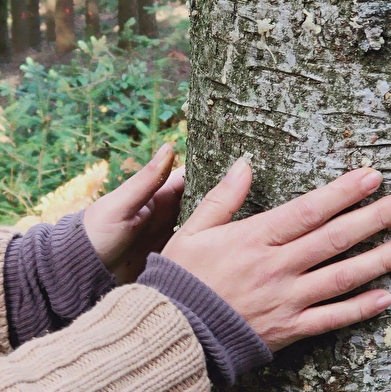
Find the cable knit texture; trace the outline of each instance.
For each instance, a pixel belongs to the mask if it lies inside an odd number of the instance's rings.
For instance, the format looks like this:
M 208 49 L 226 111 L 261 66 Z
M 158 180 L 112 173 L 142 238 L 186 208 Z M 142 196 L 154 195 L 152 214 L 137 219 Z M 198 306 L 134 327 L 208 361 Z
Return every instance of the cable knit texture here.
M 203 351 L 186 318 L 167 298 L 154 289 L 145 286 L 134 284 L 115 289 L 111 292 L 91 310 L 81 316 L 65 329 L 28 342 L 6 357 L 0 359 L 0 391 L 118 391 L 143 391 L 147 392 L 162 391 L 192 391 L 196 392 L 211 391 Z
M 9 340 L 8 325 L 6 307 L 4 289 L 4 268 L 6 251 L 8 246 L 12 239 L 16 238 L 21 236 L 21 234 L 16 228 L 4 226 L 0 228 L 0 355 L 4 355 L 8 353 L 12 350 Z
M 4 265 L 4 288 L 0 285 L 0 319 L 3 323 L 0 338 L 4 352 L 9 352 L 7 320 L 11 345 L 20 348 L 0 360 L 0 391 L 95 391 L 122 390 L 151 392 L 164 391 L 210 391 L 209 377 L 219 385 L 232 384 L 239 373 L 272 360 L 271 353 L 263 342 L 248 325 L 244 319 L 207 286 L 173 262 L 157 254 L 150 255 L 144 272 L 137 281 L 143 285 L 127 285 L 113 290 L 96 305 L 97 299 L 114 287 L 114 280 L 99 260 L 85 232 L 81 214 L 64 217 L 56 226 L 45 224 L 37 225 L 20 238 L 17 232 L 11 229 L 0 235 L 0 260 Z M 4 295 L 6 299 L 7 317 L 4 308 Z
M 14 348 L 33 338 L 55 331 L 67 325 L 74 319 L 95 305 L 98 299 L 112 289 L 115 285 L 114 279 L 101 262 L 95 252 L 86 234 L 82 220 L 82 213 L 74 215 L 69 215 L 61 219 L 55 226 L 48 224 L 40 224 L 33 227 L 21 238 L 14 239 L 9 246 L 6 254 L 7 262 L 4 268 L 4 281 L 9 327 L 9 336 L 11 344 Z
M 166 296 L 182 311 L 189 321 L 198 339 L 204 348 L 208 361 L 209 374 L 213 382 L 220 385 L 232 385 L 238 375 L 254 367 L 260 366 L 272 360 L 272 354 L 266 345 L 240 315 L 227 303 L 206 285 L 190 273 L 175 263 L 155 253 L 151 253 L 148 258 L 146 269 L 136 282 L 153 287 Z

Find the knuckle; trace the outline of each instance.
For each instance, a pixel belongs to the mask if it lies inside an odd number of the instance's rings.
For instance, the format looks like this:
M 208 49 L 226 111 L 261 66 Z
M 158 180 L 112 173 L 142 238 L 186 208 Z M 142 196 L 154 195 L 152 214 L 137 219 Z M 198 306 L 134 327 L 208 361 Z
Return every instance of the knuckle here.
M 156 182 L 152 180 L 154 180 L 156 176 L 148 165 L 138 172 L 127 181 L 123 184 L 127 184 L 130 190 L 134 187 L 139 187 L 142 189 L 146 189 L 150 187 L 151 185 L 155 183 Z
M 212 210 L 222 212 L 228 216 L 226 217 L 232 217 L 232 216 L 234 212 L 230 211 L 227 205 L 219 198 L 214 195 L 213 192 L 209 192 L 204 198 L 201 203 L 203 206 L 207 206 L 208 210 Z
M 329 242 L 336 253 L 338 254 L 344 251 L 349 248 L 351 244 L 350 243 L 347 236 L 346 232 L 343 230 L 338 230 L 336 226 L 332 224 L 330 224 L 327 228 L 327 237 Z
M 322 223 L 324 218 L 322 213 L 315 208 L 311 201 L 307 199 L 308 200 L 301 200 L 297 208 L 298 218 L 300 223 L 305 229 L 310 230 L 316 227 L 321 223 Z
M 292 330 L 296 336 L 300 339 L 318 335 L 324 332 L 326 332 L 324 329 L 324 323 L 319 323 L 318 320 L 314 320 L 313 318 L 308 319 L 308 317 L 301 321 L 301 317 L 300 317 L 293 326 Z
M 351 189 L 348 189 L 342 186 L 341 186 L 334 183 L 329 185 L 333 194 L 338 195 L 338 200 L 340 200 L 342 205 L 348 205 L 346 206 L 353 204 L 356 198 L 355 196 L 356 196 L 354 192 L 353 193 Z M 362 198 L 366 196 L 358 186 L 357 188 L 356 188 L 360 194 L 361 199 Z
M 359 303 L 357 306 L 357 313 L 356 318 L 357 322 L 360 322 L 365 320 L 369 317 L 367 317 L 367 312 L 365 310 L 363 305 Z
M 274 246 L 282 245 L 286 243 L 287 242 L 285 237 L 277 227 L 271 222 L 267 221 L 263 223 L 264 232 L 268 234 L 268 238 L 270 238 L 271 239 L 267 242 L 271 245 Z
M 383 275 L 389 273 L 391 270 L 391 256 L 389 251 L 385 252 L 385 251 L 388 247 L 386 248 L 385 246 L 381 246 L 380 248 L 379 246 L 378 253 L 379 251 L 378 257 L 380 268 L 379 274 Z
M 385 212 L 383 211 L 388 211 L 380 208 L 380 207 L 375 209 L 375 218 L 378 226 L 380 230 L 387 228 L 389 228 L 391 225 L 391 217 Z
M 339 293 L 341 294 L 349 292 L 355 288 L 356 286 L 356 282 L 354 276 L 350 270 L 346 268 L 341 268 L 336 272 L 335 277 L 335 285 Z
M 342 324 L 342 322 L 341 317 L 339 313 L 335 313 L 331 312 L 328 316 L 327 321 L 325 324 L 325 328 L 324 328 L 323 332 L 327 332 L 335 330 L 341 328 Z
M 221 201 L 222 200 L 220 200 L 209 193 L 208 193 L 203 199 L 201 203 L 204 204 L 211 205 L 209 206 L 215 207 L 220 209 L 223 205 Z

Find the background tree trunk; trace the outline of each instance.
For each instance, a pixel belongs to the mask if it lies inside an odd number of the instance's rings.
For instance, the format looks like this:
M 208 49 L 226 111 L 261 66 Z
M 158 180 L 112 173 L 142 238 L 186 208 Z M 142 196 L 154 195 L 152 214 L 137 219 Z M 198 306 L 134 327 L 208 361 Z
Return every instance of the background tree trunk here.
M 100 35 L 99 9 L 98 0 L 86 0 L 86 10 L 85 14 L 86 20 L 86 37 L 90 37 L 93 36 L 99 39 Z
M 56 0 L 46 0 L 46 14 L 45 18 L 46 30 L 46 38 L 48 42 L 55 42 L 56 38 L 55 31 L 55 12 Z
M 124 31 L 126 22 L 132 17 L 137 20 L 138 16 L 138 4 L 137 0 L 118 0 L 118 18 L 119 32 L 119 36 L 118 47 L 125 49 L 131 45 L 126 38 L 122 35 Z M 136 35 L 139 32 L 135 31 Z
M 75 48 L 76 36 L 75 38 L 74 17 L 74 13 L 73 0 L 57 0 L 55 10 L 55 24 L 56 46 L 57 52 L 62 53 L 71 51 Z
M 28 40 L 29 46 L 35 49 L 39 49 L 41 45 L 40 19 L 39 10 L 39 0 L 28 0 L 27 4 L 28 16 L 28 30 L 29 28 Z
M 26 2 L 23 0 L 11 0 L 12 27 L 11 31 L 12 39 L 12 47 L 15 52 L 21 52 L 27 49 L 29 45 L 29 42 L 27 38 L 29 29 L 28 24 L 28 11 Z
M 8 28 L 7 17 L 8 19 L 8 0 L 0 0 L 0 63 L 10 61 L 11 55 L 11 51 L 9 39 Z
M 391 192 L 391 3 L 387 0 L 358 1 L 344 0 L 327 0 L 303 1 L 279 0 L 238 2 L 230 0 L 191 0 L 191 18 L 192 72 L 190 82 L 188 164 L 182 221 L 186 219 L 208 190 L 218 182 L 236 158 L 244 156 L 251 162 L 254 174 L 253 186 L 247 200 L 238 217 L 242 218 L 278 205 L 322 185 L 345 172 L 363 165 L 371 166 L 383 172 L 384 182 L 377 196 Z M 232 390 L 249 392 L 318 391 L 391 391 L 391 321 L 389 311 L 378 318 L 343 330 L 298 343 L 278 353 L 273 364 L 246 377 Z M 350 251 L 351 255 L 388 238 L 390 233 L 382 233 Z M 391 288 L 391 280 L 387 275 L 372 285 Z
M 158 37 L 158 32 L 155 14 L 149 14 L 143 7 L 151 7 L 153 4 L 153 0 L 118 0 L 118 13 L 119 35 L 119 47 L 126 49 L 127 47 L 131 46 L 131 42 L 121 35 L 123 33 L 126 22 L 131 18 L 135 18 L 136 22 L 132 29 L 135 35 L 144 35 L 150 38 L 154 38 Z
M 155 4 L 153 0 L 138 0 L 139 14 L 138 24 L 139 26 L 139 34 L 144 35 L 150 38 L 158 38 L 158 32 L 155 13 L 149 13 L 144 7 L 151 7 Z

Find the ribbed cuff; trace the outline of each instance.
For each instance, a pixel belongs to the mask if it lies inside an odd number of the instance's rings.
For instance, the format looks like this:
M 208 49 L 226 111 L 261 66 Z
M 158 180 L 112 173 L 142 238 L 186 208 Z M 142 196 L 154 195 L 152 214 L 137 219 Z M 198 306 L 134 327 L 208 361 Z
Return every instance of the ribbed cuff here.
M 260 366 L 272 360 L 272 354 L 266 345 L 239 314 L 210 288 L 194 276 L 173 262 L 155 253 L 151 253 L 148 258 L 146 269 L 136 282 L 155 288 L 168 297 L 183 313 L 187 318 L 204 349 L 208 362 L 209 375 L 214 383 L 232 385 L 239 374 L 254 367 Z
M 115 286 L 114 279 L 100 261 L 86 234 L 83 223 L 83 212 L 75 215 L 69 215 L 63 218 L 54 226 L 47 224 L 39 224 L 30 229 L 23 238 L 14 239 L 10 244 L 7 250 L 4 271 L 4 283 L 11 344 L 15 347 L 34 337 L 60 329 L 82 313 L 94 306 L 98 299 L 105 294 Z

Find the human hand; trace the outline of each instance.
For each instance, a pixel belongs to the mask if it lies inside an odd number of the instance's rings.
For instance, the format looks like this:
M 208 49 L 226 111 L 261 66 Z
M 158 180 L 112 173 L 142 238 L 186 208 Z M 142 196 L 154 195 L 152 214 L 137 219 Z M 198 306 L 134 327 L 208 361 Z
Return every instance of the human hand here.
M 184 180 L 184 167 L 171 172 L 174 157 L 174 153 L 170 145 L 164 144 L 150 163 L 115 190 L 99 199 L 84 212 L 84 224 L 87 234 L 99 257 L 109 271 L 115 274 L 118 283 L 122 283 L 134 281 L 144 268 L 146 257 L 151 251 L 160 251 L 172 235 L 179 211 L 179 204 L 183 192 Z
M 364 168 L 353 171 L 325 186 L 269 211 L 239 221 L 231 222 L 231 217 L 241 206 L 249 189 L 252 178 L 251 169 L 243 159 L 239 159 L 219 184 L 207 194 L 202 202 L 180 230 L 170 239 L 161 254 L 177 263 L 205 283 L 241 314 L 274 352 L 300 339 L 343 327 L 377 315 L 391 305 L 391 296 L 387 291 L 379 289 L 369 291 L 339 302 L 320 305 L 321 301 L 331 299 L 348 292 L 377 277 L 391 271 L 391 243 L 386 243 L 361 255 L 313 270 L 318 264 L 348 249 L 376 232 L 391 226 L 391 197 L 386 197 L 360 209 L 334 217 L 338 213 L 363 199 L 375 191 L 382 181 L 381 174 L 370 168 Z

